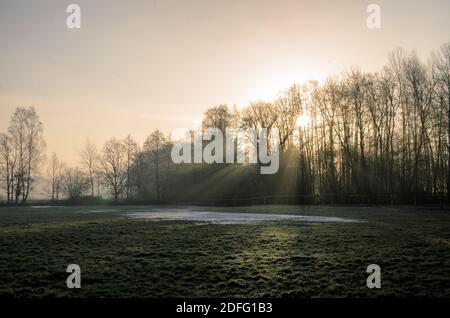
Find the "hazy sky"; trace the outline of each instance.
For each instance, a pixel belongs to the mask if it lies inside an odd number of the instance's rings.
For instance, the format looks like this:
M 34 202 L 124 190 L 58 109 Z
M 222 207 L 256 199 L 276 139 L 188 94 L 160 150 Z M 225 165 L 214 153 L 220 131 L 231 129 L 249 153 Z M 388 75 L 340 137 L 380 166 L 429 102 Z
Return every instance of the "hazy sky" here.
M 450 0 L 425 1 L 397 0 L 384 1 L 252 0 L 174 0 L 140 1 L 90 0 L 86 1 L 0 0 L 0 131 L 6 131 L 11 113 L 19 106 L 35 106 L 44 124 L 49 153 L 54 151 L 71 164 L 77 163 L 76 154 L 86 136 L 100 144 L 113 135 L 122 138 L 129 133 L 141 143 L 152 130 L 159 128 L 167 133 L 176 127 L 191 127 L 207 107 L 225 103 L 241 107 L 253 100 L 273 98 L 279 90 L 309 79 L 321 80 L 329 74 L 337 74 L 354 64 L 367 71 L 379 70 L 386 62 L 388 52 L 398 46 L 416 50 L 423 59 L 443 43 L 450 40 Z M 75 2 L 81 6 L 82 27 L 78 31 L 66 28 L 66 6 Z M 381 5 L 381 30 L 368 29 L 366 8 L 371 2 Z

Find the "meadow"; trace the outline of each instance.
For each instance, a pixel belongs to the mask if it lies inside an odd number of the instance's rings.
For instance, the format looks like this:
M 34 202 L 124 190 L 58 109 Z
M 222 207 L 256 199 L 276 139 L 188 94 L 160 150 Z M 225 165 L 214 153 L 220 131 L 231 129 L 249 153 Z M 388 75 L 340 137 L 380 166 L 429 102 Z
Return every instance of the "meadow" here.
M 435 208 L 403 207 L 286 206 L 265 206 L 222 208 L 195 207 L 199 210 L 227 212 L 272 213 L 342 217 L 366 221 L 357 223 L 321 223 L 286 220 L 251 224 L 215 224 L 174 220 L 160 221 L 138 219 L 125 216 L 124 212 L 149 210 L 155 207 L 110 206 L 100 207 L 0 207 L 0 297 L 408 297 L 450 297 L 450 211 Z M 66 266 L 73 263 L 81 266 L 81 289 L 68 289 L 66 285 Z M 369 264 L 378 264 L 381 268 L 381 289 L 369 289 L 366 285 L 366 269 Z

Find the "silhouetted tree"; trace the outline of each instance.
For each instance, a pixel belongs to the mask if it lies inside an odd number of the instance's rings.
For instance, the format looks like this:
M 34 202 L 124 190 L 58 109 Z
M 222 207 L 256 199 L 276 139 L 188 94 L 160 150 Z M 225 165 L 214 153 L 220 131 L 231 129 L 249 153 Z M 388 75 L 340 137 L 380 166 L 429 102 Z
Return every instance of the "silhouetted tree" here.
M 122 142 L 114 138 L 112 138 L 104 144 L 102 155 L 100 163 L 100 170 L 102 177 L 106 184 L 110 188 L 115 202 L 119 201 L 119 198 L 123 191 L 126 175 L 127 162 L 126 159 L 126 148 Z
M 79 153 L 81 160 L 81 164 L 83 168 L 86 172 L 88 176 L 91 190 L 91 197 L 94 197 L 94 182 L 96 173 L 99 168 L 99 156 L 97 148 L 93 143 L 86 139 L 85 143 L 84 143 L 83 147 Z

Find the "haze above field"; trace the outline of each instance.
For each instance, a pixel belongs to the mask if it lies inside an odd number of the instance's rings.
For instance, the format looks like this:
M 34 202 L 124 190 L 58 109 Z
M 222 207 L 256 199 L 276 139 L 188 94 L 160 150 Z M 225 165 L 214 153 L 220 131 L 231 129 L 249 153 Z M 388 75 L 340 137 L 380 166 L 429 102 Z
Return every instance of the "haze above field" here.
M 0 131 L 6 130 L 10 116 L 17 106 L 34 106 L 44 123 L 49 152 L 56 152 L 69 164 L 78 162 L 77 151 L 87 136 L 99 145 L 113 135 L 123 138 L 130 132 L 140 143 L 156 127 L 167 133 L 177 127 L 191 127 L 207 107 L 225 103 L 242 107 L 252 100 L 272 100 L 280 89 L 311 79 L 322 81 L 326 76 L 339 73 L 354 64 L 366 71 L 377 71 L 386 63 L 388 52 L 398 46 L 415 49 L 422 59 L 450 38 L 450 1 L 375 1 L 381 6 L 382 27 L 378 31 L 366 28 L 366 7 L 374 1 L 224 1 L 173 0 L 155 1 L 76 1 L 81 7 L 82 27 L 79 31 L 66 28 L 66 8 L 72 1 L 0 1 Z

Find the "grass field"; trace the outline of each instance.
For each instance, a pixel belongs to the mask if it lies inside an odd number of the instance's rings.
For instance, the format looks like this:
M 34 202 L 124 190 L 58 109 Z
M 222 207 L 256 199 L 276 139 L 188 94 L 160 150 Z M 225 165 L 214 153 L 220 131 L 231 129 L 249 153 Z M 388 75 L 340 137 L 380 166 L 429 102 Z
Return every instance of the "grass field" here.
M 236 211 L 346 217 L 367 221 L 360 223 L 317 223 L 282 221 L 258 224 L 201 224 L 183 221 L 153 221 L 134 219 L 119 212 L 142 210 L 144 207 L 122 207 L 0 208 L 0 296 L 31 297 L 335 297 L 353 296 L 358 297 L 450 296 L 450 212 L 436 209 L 401 207 L 344 207 L 257 206 L 238 208 L 202 208 L 208 211 Z M 66 266 L 72 262 L 81 266 L 81 289 L 67 289 L 66 284 Z M 373 263 L 381 266 L 381 289 L 366 288 L 367 266 Z

